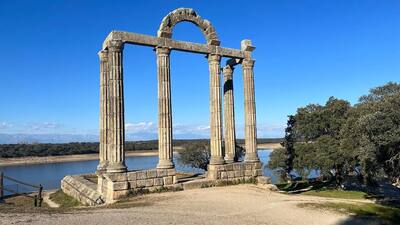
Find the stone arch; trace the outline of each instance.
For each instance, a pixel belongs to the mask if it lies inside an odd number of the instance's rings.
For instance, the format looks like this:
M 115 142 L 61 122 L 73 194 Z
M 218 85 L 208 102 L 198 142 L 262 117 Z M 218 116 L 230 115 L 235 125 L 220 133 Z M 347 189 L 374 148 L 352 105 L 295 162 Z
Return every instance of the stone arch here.
M 219 46 L 220 42 L 216 32 L 210 21 L 201 18 L 193 9 L 189 8 L 178 8 L 167 15 L 163 19 L 158 30 L 157 37 L 172 38 L 172 31 L 175 25 L 181 22 L 185 21 L 190 22 L 196 25 L 201 31 L 205 37 L 208 45 L 212 45 Z

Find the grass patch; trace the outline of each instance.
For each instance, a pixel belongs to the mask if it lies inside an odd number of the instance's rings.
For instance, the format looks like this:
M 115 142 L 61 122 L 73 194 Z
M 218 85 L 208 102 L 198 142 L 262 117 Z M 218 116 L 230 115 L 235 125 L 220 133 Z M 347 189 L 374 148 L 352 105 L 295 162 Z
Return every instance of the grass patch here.
M 42 202 L 42 207 L 35 207 L 34 204 L 34 200 L 31 198 L 24 196 L 14 196 L 10 197 L 6 197 L 4 200 L 0 201 L 0 212 L 5 213 L 25 213 L 46 212 L 50 212 L 51 210 L 46 203 Z
M 80 202 L 73 198 L 65 194 L 61 189 L 50 195 L 50 199 L 56 203 L 60 205 L 61 208 L 70 208 L 82 205 L 80 203 Z
M 304 189 L 310 187 L 310 183 L 305 181 L 296 181 L 298 182 L 287 183 L 277 184 L 278 189 L 284 191 L 294 191 Z
M 387 206 L 371 203 L 359 203 L 355 204 L 349 203 L 324 203 L 320 204 L 316 203 L 305 203 L 299 206 L 301 206 L 317 208 L 321 208 L 335 211 L 339 212 L 350 213 L 356 216 L 367 217 L 373 217 L 377 219 L 384 220 L 393 224 L 399 224 L 400 220 L 400 208 L 393 207 Z
M 335 190 L 337 189 L 324 189 L 320 190 L 311 190 L 300 194 L 305 195 L 307 195 L 323 197 L 337 198 L 346 199 L 364 199 L 369 197 L 369 195 L 367 193 L 360 191 L 337 190 Z

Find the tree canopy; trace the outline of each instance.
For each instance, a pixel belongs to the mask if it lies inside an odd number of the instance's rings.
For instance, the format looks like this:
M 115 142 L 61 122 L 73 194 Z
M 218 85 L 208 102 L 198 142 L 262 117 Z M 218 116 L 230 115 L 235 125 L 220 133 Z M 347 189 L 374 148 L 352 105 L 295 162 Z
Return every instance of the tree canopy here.
M 359 102 L 353 106 L 347 101 L 330 97 L 325 105 L 312 104 L 299 108 L 294 116 L 296 122 L 293 128 L 295 141 L 294 148 L 296 153 L 293 162 L 293 167 L 299 175 L 305 177 L 314 169 L 319 171 L 324 176 L 335 178 L 338 185 L 349 175 L 356 174 L 363 178 L 365 182 L 371 184 L 378 178 L 386 177 L 394 180 L 400 178 L 400 84 L 390 82 L 385 85 L 371 89 L 368 94 L 359 98 Z M 270 169 L 284 169 L 285 157 L 282 150 L 272 152 L 269 165 Z

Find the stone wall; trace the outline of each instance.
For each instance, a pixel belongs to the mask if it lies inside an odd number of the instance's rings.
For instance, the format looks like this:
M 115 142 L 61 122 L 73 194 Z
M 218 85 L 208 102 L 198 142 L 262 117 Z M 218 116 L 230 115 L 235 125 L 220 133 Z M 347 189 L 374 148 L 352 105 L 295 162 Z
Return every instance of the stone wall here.
M 230 181 L 228 180 L 249 179 L 256 178 L 263 175 L 262 172 L 262 163 L 260 162 L 237 162 L 235 163 L 226 164 L 218 165 L 208 165 L 207 178 L 211 180 L 225 180 Z
M 96 184 L 93 183 L 84 178 L 84 175 L 80 175 L 76 176 L 67 176 L 62 179 L 61 184 L 61 188 L 63 192 L 79 201 L 83 204 L 92 206 L 97 205 L 99 205 L 105 203 L 105 200 L 96 189 Z
M 153 169 L 136 171 L 132 171 L 120 173 L 111 173 L 97 174 L 98 180 L 97 184 L 87 179 L 88 175 L 66 176 L 61 183 L 62 190 L 67 194 L 87 205 L 97 205 L 105 203 L 110 204 L 126 197 L 131 193 L 140 192 L 153 192 L 160 189 L 169 188 L 173 189 L 178 188 L 183 189 L 187 189 L 216 186 L 231 183 L 253 182 L 263 184 L 268 184 L 271 182 L 270 178 L 262 176 L 262 162 L 239 162 L 219 165 L 208 165 L 208 170 L 206 174 L 206 178 L 202 178 L 196 180 L 178 183 L 175 169 Z M 91 177 L 96 176 L 92 173 Z
M 125 197 L 131 192 L 142 190 L 147 190 L 151 192 L 158 189 L 171 187 L 177 183 L 176 174 L 176 169 L 148 169 L 150 170 L 131 171 L 123 173 L 116 173 L 104 174 L 99 176 L 99 184 L 101 184 L 101 188 L 99 188 L 101 191 L 103 196 L 105 196 L 107 203 L 111 203 L 117 200 Z

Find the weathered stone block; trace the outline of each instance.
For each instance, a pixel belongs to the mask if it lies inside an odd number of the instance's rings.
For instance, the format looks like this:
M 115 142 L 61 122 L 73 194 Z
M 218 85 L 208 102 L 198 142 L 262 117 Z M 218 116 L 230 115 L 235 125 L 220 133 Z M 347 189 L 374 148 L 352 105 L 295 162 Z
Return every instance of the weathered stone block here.
M 163 178 L 155 178 L 154 181 L 154 186 L 162 186 L 163 184 Z
M 235 176 L 235 172 L 233 171 L 227 171 L 228 178 L 234 178 Z
M 138 180 L 142 180 L 147 179 L 147 175 L 146 171 L 137 171 L 136 174 L 136 179 Z
M 230 171 L 234 169 L 234 164 L 228 164 L 224 165 L 226 171 Z
M 133 172 L 129 172 L 128 171 L 127 176 L 128 181 L 132 181 L 136 180 L 136 172 L 131 171 Z
M 163 177 L 163 181 L 164 185 L 172 185 L 173 183 L 173 177 L 171 176 L 166 176 L 168 177 Z
M 221 171 L 221 175 L 220 178 L 223 179 L 227 179 L 228 177 L 227 172 L 223 171 L 222 173 Z
M 157 177 L 164 177 L 168 175 L 168 171 L 165 169 L 157 169 Z
M 168 177 L 169 176 L 173 176 L 176 175 L 176 170 L 174 169 L 168 169 L 167 172 Z
M 113 190 L 116 191 L 123 190 L 127 190 L 128 188 L 128 182 L 126 181 L 122 181 L 124 182 L 113 182 Z
M 147 174 L 145 175 L 147 175 L 147 179 L 154 178 L 158 177 L 157 176 L 157 170 L 153 169 L 154 170 L 147 170 Z
M 239 171 L 241 168 L 241 164 L 240 163 L 237 163 L 233 164 L 233 170 L 235 171 Z
M 212 171 L 207 171 L 207 178 L 210 179 L 214 180 L 218 179 L 218 171 L 216 170 L 210 170 Z
M 238 170 L 240 171 L 234 171 L 235 173 L 235 177 L 239 178 L 244 176 L 244 171 L 242 170 Z
M 146 187 L 150 187 L 154 185 L 154 179 L 147 179 L 145 183 L 145 185 Z
M 173 177 L 172 175 L 173 183 L 173 184 L 177 184 L 178 182 L 177 176 L 175 174 Z
M 208 167 L 208 171 L 217 171 L 222 169 L 225 165 L 210 165 L 209 163 Z
M 137 182 L 135 179 L 134 181 L 130 181 L 128 182 L 129 184 L 129 189 L 133 189 L 137 187 Z
M 127 179 L 127 174 L 125 173 L 107 173 L 109 174 L 105 174 L 105 178 L 111 180 L 109 181 L 117 182 L 126 181 Z
M 245 170 L 252 170 L 253 169 L 253 165 L 250 163 L 245 163 Z
M 246 177 L 251 176 L 253 175 L 253 171 L 251 170 L 246 170 L 245 169 L 244 174 Z
M 113 200 L 116 200 L 121 199 L 127 196 L 129 192 L 127 191 L 129 190 L 121 190 L 117 191 L 113 191 L 112 196 Z
M 136 186 L 137 188 L 141 188 L 146 186 L 146 180 L 137 180 L 136 182 Z

